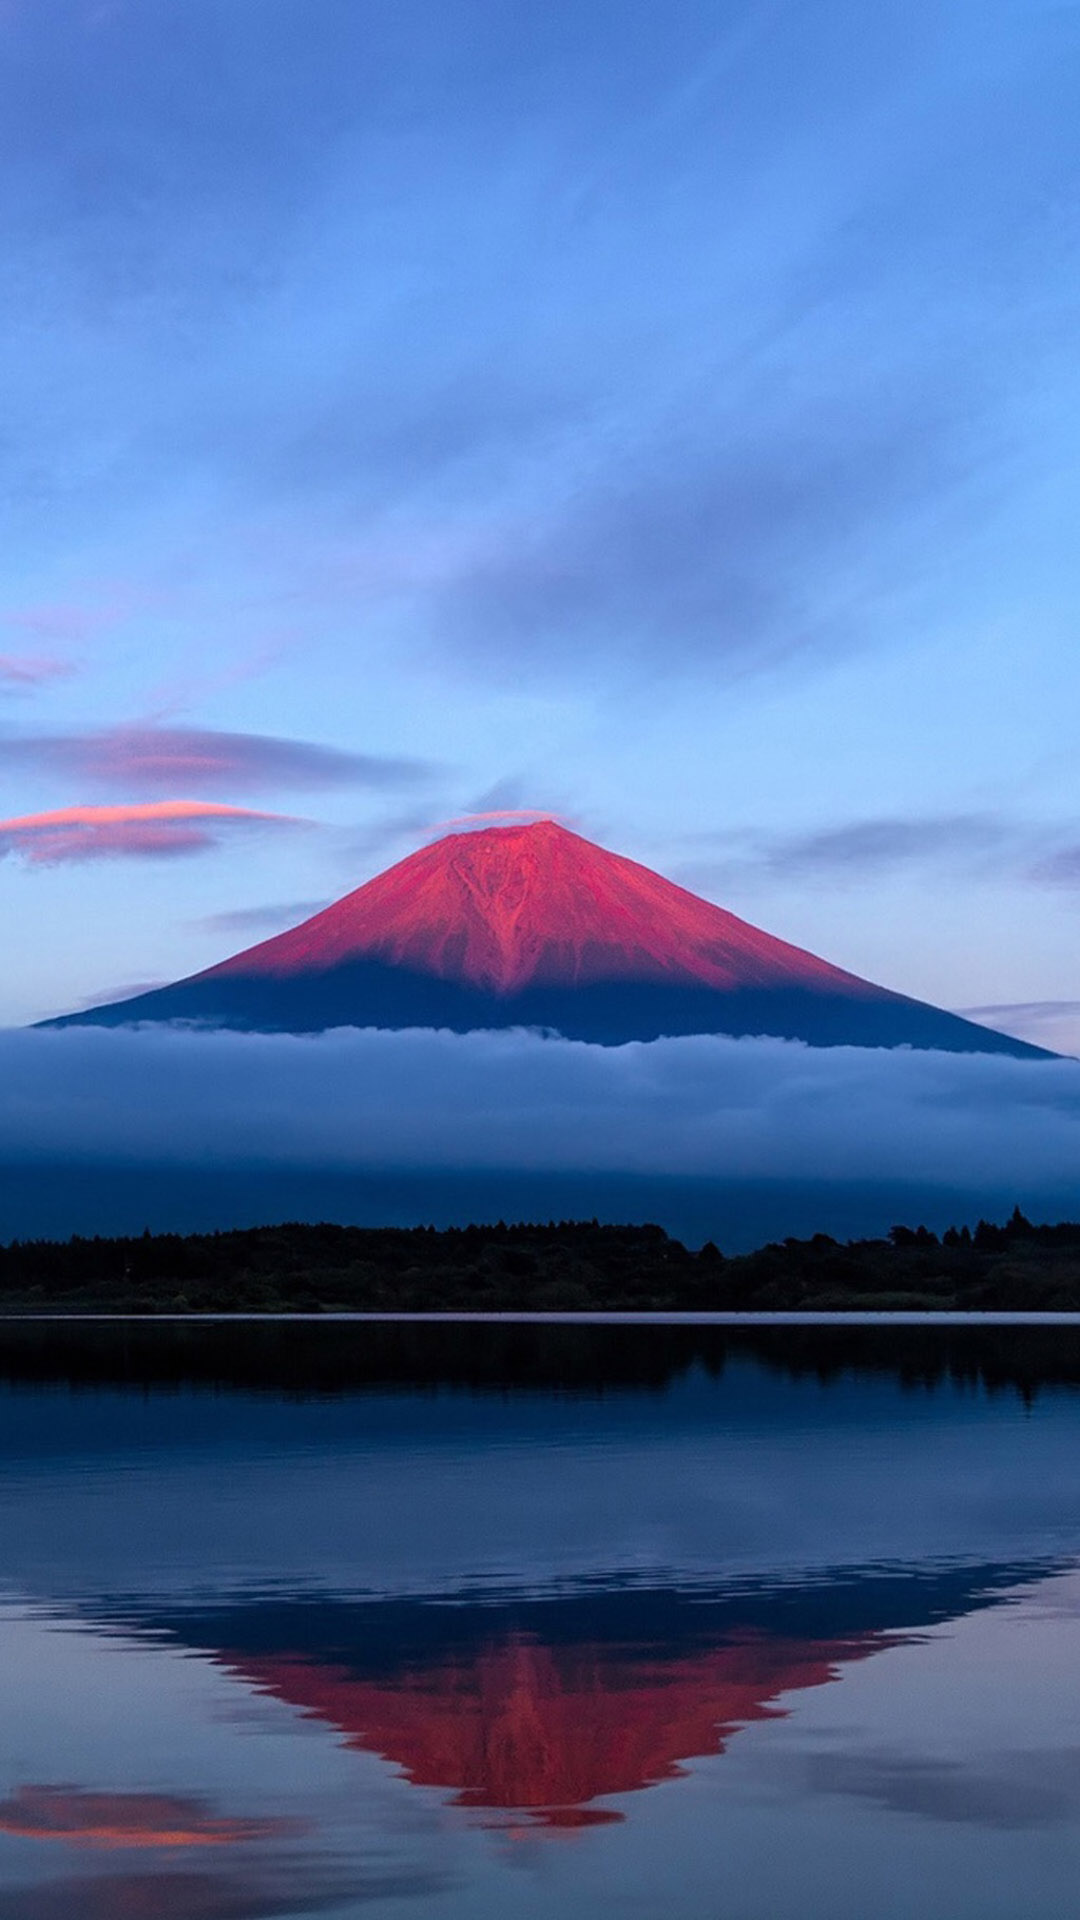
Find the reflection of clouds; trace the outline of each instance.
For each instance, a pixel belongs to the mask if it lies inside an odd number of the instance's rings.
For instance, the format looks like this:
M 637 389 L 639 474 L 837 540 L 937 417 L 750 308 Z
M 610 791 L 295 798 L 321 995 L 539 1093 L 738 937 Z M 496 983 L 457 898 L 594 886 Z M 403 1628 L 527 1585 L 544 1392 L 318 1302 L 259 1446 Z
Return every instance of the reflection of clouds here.
M 404 1823 L 378 1799 L 341 1810 L 327 1776 L 301 1742 L 277 1743 L 255 1761 L 249 1744 L 218 1718 L 231 1693 L 201 1660 L 179 1663 L 156 1646 L 135 1646 L 123 1636 L 85 1631 L 65 1612 L 0 1608 L 0 1725 L 19 1729 L 21 1783 L 13 1779 L 10 1763 L 0 1790 L 0 1920 L 274 1920 L 274 1916 L 360 1910 L 368 1903 L 439 1892 L 446 1874 L 430 1852 L 430 1829 L 414 1816 Z
M 398 1898 L 417 1897 L 441 1891 L 440 1877 L 409 1868 L 349 1872 L 308 1855 L 270 1873 L 243 1866 L 227 1873 L 149 1872 L 56 1880 L 45 1884 L 0 1892 L 0 1920 L 229 1920 L 274 1920 L 274 1916 L 320 1913 L 332 1908 Z
M 1001 1829 L 1030 1829 L 1075 1822 L 1080 1815 L 1080 1747 L 1076 1748 L 1044 1751 L 1019 1750 L 995 1755 L 992 1761 L 969 1765 L 960 1759 L 928 1758 L 886 1751 L 866 1753 L 815 1753 L 807 1760 L 804 1780 L 809 1790 L 866 1799 L 892 1811 L 908 1813 L 948 1823 L 965 1823 Z
M 214 1815 L 206 1803 L 195 1797 L 137 1792 L 108 1791 L 94 1792 L 67 1785 L 25 1785 L 0 1804 L 0 1831 L 24 1837 L 65 1841 L 101 1849 L 233 1846 L 296 1832 L 296 1823 L 279 1819 L 231 1818 Z

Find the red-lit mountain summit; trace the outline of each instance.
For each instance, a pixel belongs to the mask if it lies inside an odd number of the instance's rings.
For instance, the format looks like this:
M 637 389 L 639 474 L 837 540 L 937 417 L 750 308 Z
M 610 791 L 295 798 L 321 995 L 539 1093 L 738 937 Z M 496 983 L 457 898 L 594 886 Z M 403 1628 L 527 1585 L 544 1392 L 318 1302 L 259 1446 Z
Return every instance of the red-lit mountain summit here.
M 911 1046 L 1032 1055 L 1037 1049 L 872 984 L 754 927 L 625 857 L 606 851 L 551 820 L 453 834 L 429 844 L 300 925 L 173 985 L 70 1016 L 55 1025 L 179 1021 L 251 1031 L 315 1032 L 341 1026 L 470 1030 L 532 1026 L 601 1045 L 701 1033 L 775 1035 L 819 1045 Z

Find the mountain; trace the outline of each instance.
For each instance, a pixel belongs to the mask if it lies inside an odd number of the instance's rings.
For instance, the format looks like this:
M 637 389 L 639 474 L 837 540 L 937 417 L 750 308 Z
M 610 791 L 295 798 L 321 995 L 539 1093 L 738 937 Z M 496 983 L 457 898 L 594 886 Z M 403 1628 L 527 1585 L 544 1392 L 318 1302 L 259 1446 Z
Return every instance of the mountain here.
M 339 1026 L 438 1027 L 457 1031 L 528 1026 L 603 1045 L 689 1034 L 773 1035 L 820 1045 L 900 1046 L 1037 1056 L 1036 1048 L 861 979 L 756 928 L 625 857 L 606 851 L 549 819 L 451 835 L 422 848 L 305 922 L 187 979 L 125 1000 L 64 1016 L 48 1025 L 183 1022 L 253 1031 L 315 1032 Z

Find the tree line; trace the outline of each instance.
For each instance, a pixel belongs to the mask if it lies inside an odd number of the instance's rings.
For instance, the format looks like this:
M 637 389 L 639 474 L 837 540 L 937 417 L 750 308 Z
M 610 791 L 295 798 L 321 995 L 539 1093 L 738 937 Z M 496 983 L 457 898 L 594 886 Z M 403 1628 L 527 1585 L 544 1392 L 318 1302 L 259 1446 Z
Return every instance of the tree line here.
M 446 1228 L 373 1228 L 299 1222 L 206 1234 L 169 1234 L 17 1241 L 0 1248 L 0 1313 L 102 1311 L 118 1313 L 307 1312 L 841 1311 L 1080 1311 L 1080 1223 L 1034 1224 L 1016 1208 L 1007 1222 L 954 1226 L 939 1236 L 925 1226 L 894 1225 L 887 1237 L 841 1242 L 826 1234 L 771 1243 L 751 1253 L 725 1257 L 712 1242 L 692 1251 L 655 1225 L 607 1225 L 594 1220 Z

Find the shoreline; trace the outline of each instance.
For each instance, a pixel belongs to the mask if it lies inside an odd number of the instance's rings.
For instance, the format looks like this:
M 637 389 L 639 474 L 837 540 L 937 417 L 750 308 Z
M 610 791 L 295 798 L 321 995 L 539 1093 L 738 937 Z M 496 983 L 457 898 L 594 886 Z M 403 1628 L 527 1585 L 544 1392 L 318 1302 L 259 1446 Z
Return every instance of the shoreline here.
M 425 1324 L 745 1327 L 796 1326 L 987 1326 L 1080 1327 L 1080 1311 L 928 1310 L 745 1311 L 713 1312 L 697 1310 L 530 1311 L 482 1312 L 456 1311 L 232 1311 L 228 1310 L 119 1312 L 45 1310 L 0 1312 L 0 1325 L 129 1324 L 213 1325 L 230 1324 Z

